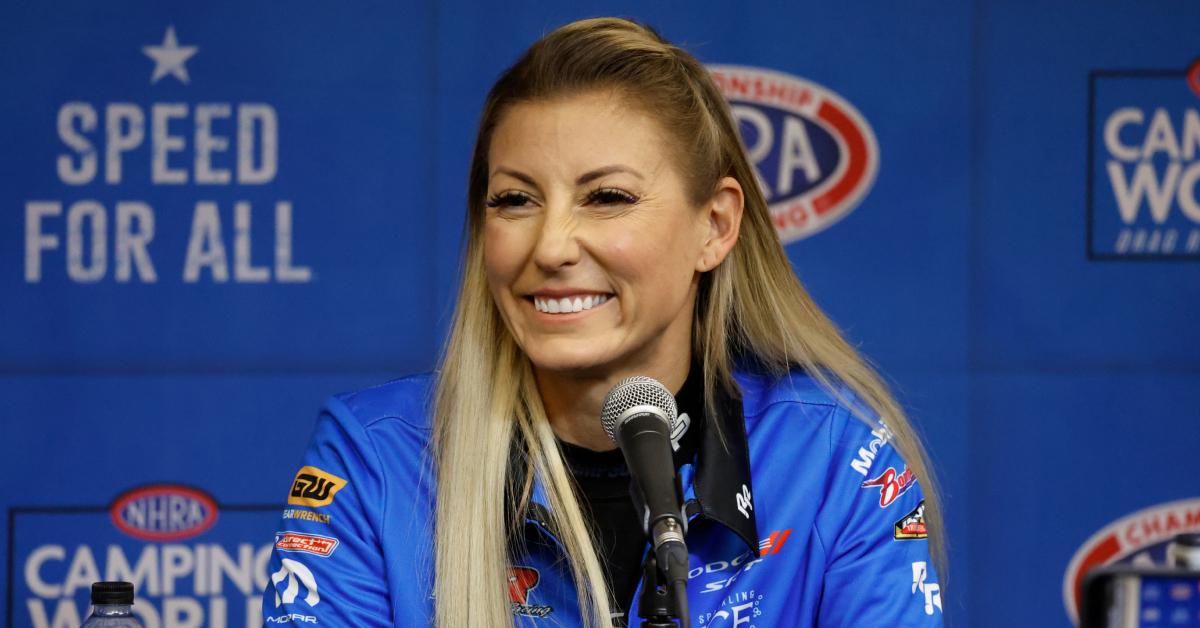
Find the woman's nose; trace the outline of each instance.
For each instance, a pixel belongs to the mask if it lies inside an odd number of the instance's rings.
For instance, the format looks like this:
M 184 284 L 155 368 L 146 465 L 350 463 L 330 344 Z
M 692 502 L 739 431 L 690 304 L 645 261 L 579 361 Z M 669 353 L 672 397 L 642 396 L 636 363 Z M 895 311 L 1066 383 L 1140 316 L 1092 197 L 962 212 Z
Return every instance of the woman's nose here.
M 581 254 L 578 238 L 578 225 L 570 207 L 549 208 L 541 225 L 533 255 L 534 262 L 544 271 L 553 272 L 559 268 L 577 263 Z

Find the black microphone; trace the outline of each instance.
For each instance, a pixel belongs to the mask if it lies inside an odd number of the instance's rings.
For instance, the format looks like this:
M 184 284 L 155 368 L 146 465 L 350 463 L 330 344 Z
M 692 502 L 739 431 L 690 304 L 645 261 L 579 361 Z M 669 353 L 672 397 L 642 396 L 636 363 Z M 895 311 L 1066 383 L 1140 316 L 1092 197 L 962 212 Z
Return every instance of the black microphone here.
M 678 415 L 674 396 L 659 382 L 646 376 L 634 376 L 623 380 L 611 389 L 604 401 L 601 419 L 605 430 L 622 452 L 631 476 L 643 509 L 643 529 L 651 543 L 659 567 L 667 577 L 672 589 L 682 589 L 688 578 L 688 553 L 684 539 L 687 519 L 683 512 L 681 488 L 673 460 L 673 450 L 670 436 Z

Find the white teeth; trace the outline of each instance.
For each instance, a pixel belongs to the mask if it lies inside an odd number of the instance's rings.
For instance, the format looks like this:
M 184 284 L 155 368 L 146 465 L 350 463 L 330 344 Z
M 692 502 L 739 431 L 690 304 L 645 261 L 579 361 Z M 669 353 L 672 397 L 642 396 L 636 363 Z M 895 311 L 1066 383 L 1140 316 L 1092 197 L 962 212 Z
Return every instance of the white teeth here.
M 580 312 L 601 305 L 607 301 L 607 295 L 588 295 L 584 297 L 553 299 L 548 299 L 537 297 L 533 299 L 535 307 L 538 311 L 552 314 Z

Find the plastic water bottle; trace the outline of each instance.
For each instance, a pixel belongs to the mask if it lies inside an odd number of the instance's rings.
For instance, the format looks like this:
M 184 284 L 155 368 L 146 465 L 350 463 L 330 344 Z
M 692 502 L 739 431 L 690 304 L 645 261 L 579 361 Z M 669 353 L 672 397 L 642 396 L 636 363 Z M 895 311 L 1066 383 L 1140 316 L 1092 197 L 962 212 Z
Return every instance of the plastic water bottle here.
M 97 582 L 92 585 L 91 592 L 91 602 L 93 606 L 93 611 L 81 628 L 144 628 L 143 624 L 133 615 L 131 607 L 134 602 L 134 586 L 128 582 Z

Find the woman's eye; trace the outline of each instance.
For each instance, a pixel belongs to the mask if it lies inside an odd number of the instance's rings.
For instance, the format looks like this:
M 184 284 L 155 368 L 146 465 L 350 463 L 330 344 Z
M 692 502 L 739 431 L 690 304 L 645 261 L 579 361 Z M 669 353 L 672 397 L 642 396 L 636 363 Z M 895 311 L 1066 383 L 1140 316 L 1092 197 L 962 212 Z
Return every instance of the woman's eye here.
M 494 195 L 487 200 L 486 205 L 491 208 L 522 207 L 530 200 L 526 195 L 514 192 L 507 192 Z
M 588 196 L 588 201 L 595 204 L 600 205 L 633 204 L 637 202 L 637 197 L 618 189 L 612 188 L 605 188 L 591 192 Z

